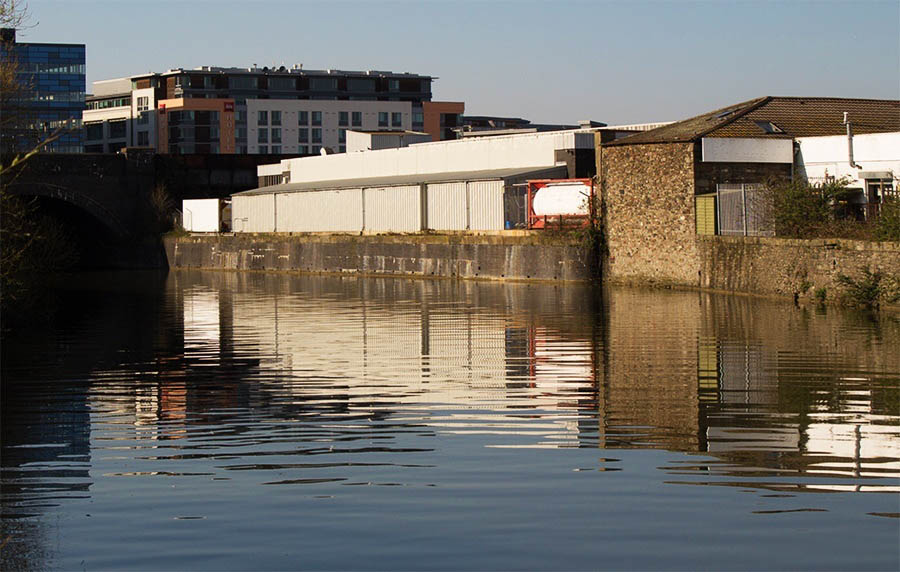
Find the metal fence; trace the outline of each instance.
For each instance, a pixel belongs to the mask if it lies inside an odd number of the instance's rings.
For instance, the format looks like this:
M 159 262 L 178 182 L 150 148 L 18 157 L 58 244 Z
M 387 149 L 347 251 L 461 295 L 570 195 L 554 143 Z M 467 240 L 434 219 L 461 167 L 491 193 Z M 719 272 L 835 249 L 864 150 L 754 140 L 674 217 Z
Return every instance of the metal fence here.
M 719 234 L 724 235 L 759 236 L 774 236 L 774 223 L 772 217 L 771 200 L 763 185 L 757 184 L 717 184 L 717 217 L 719 225 Z

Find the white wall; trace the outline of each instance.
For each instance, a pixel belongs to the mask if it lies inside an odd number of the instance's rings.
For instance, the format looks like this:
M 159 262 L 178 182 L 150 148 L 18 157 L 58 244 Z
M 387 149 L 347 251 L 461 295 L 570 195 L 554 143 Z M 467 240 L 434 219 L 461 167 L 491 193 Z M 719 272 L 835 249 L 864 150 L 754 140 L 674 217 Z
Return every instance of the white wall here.
M 793 160 L 793 141 L 788 139 L 734 138 L 721 137 L 717 138 L 706 138 L 702 138 L 702 161 L 707 162 L 735 162 L 758 163 L 778 163 L 791 164 Z
M 418 133 L 412 132 L 400 134 L 393 134 L 375 133 L 356 131 L 351 130 L 347 132 L 347 138 L 346 149 L 348 153 L 371 150 L 376 150 L 405 147 L 411 144 L 423 143 L 431 141 L 431 135 L 426 133 Z
M 407 175 L 413 175 L 514 168 L 535 168 L 556 166 L 555 151 L 559 149 L 594 148 L 593 132 L 587 131 L 561 131 L 555 132 L 533 133 L 416 144 L 405 148 L 292 159 L 283 161 L 290 167 L 292 183 Z
M 797 159 L 797 167 L 800 173 L 811 181 L 823 180 L 826 174 L 838 178 L 845 177 L 850 180 L 850 186 L 860 188 L 864 186 L 858 175 L 862 171 L 891 171 L 895 181 L 900 177 L 900 132 L 887 133 L 855 135 L 853 139 L 854 162 L 861 166 L 859 170 L 850 166 L 848 154 L 848 141 L 846 135 L 822 137 L 802 137 L 797 139 L 800 149 Z
M 355 129 L 370 130 L 385 129 L 378 126 L 378 112 L 401 113 L 402 123 L 400 127 L 391 126 L 389 117 L 389 128 L 407 130 L 411 128 L 412 120 L 412 103 L 392 101 L 305 100 L 247 99 L 247 138 L 248 154 L 258 154 L 260 145 L 267 146 L 270 153 L 273 145 L 280 145 L 282 154 L 302 153 L 301 147 L 306 147 L 308 153 L 315 153 L 314 147 L 330 147 L 336 152 L 346 143 L 340 143 L 339 131 Z M 322 112 L 322 126 L 314 126 L 310 123 L 306 125 L 298 125 L 298 115 L 299 111 L 318 111 Z M 347 122 L 352 124 L 352 111 L 362 112 L 362 126 L 339 126 L 339 114 L 342 110 L 350 114 Z M 271 113 L 274 109 L 282 112 L 281 126 L 272 126 Z M 269 143 L 258 143 L 258 133 L 260 128 L 269 129 Z M 269 124 L 260 126 L 257 122 L 260 110 L 269 111 Z M 271 132 L 273 127 L 281 129 L 281 143 L 272 143 Z M 322 143 L 312 143 L 312 132 L 314 128 L 322 130 Z M 298 142 L 299 129 L 307 129 L 309 134 L 309 143 Z

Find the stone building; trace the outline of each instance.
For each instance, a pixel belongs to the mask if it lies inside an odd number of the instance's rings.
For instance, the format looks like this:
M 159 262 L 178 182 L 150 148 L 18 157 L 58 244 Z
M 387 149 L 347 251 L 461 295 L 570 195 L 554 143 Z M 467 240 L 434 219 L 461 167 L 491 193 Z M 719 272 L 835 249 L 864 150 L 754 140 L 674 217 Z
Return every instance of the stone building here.
M 698 285 L 702 283 L 698 234 L 723 234 L 764 235 L 771 232 L 753 216 L 752 189 L 774 178 L 791 178 L 795 160 L 794 141 L 797 137 L 834 136 L 852 132 L 858 134 L 894 132 L 900 130 L 900 101 L 830 98 L 765 97 L 747 101 L 662 127 L 608 142 L 597 139 L 597 163 L 608 252 L 603 268 L 609 280 L 623 282 L 646 282 Z

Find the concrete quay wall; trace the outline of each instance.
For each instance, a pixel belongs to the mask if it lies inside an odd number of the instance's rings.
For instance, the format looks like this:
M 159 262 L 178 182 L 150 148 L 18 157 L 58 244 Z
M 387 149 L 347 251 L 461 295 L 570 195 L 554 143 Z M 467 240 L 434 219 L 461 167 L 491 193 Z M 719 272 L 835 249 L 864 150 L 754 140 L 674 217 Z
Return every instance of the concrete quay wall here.
M 253 234 L 170 237 L 164 240 L 169 267 L 256 271 L 285 271 L 319 273 L 341 273 L 505 280 L 589 281 L 596 273 L 589 249 L 571 237 L 521 232 L 501 235 L 426 234 L 406 235 L 309 235 Z

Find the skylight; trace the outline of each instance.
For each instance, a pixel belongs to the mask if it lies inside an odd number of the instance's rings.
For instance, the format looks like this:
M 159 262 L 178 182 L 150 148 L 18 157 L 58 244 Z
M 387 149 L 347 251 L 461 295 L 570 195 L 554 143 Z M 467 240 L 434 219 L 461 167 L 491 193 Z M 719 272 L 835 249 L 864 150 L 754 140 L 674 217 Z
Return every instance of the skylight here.
M 774 123 L 770 121 L 757 120 L 753 122 L 761 129 L 766 133 L 771 134 L 776 134 L 785 133 L 785 131 Z

